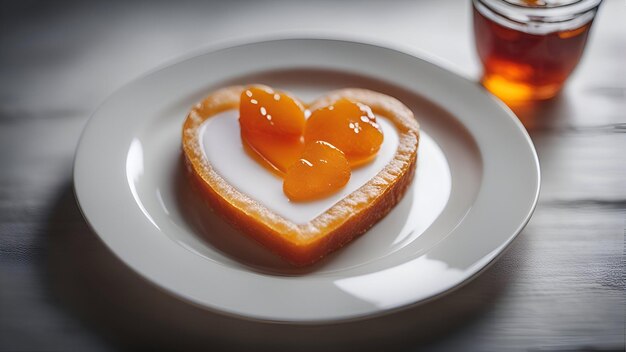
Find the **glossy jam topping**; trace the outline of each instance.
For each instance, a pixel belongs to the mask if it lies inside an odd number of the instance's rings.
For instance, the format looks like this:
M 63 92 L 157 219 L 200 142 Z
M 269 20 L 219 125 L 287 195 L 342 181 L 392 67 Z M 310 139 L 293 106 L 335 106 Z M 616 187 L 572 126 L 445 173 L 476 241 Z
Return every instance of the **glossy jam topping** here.
M 331 105 L 313 111 L 307 121 L 305 117 L 305 109 L 299 101 L 285 93 L 277 92 L 266 86 L 252 86 L 243 91 L 240 98 L 239 119 L 242 140 L 245 148 L 254 159 L 284 178 L 284 192 L 291 201 L 306 201 L 321 198 L 336 192 L 349 181 L 351 173 L 350 168 L 367 163 L 375 157 L 383 141 L 383 133 L 371 109 L 366 105 L 345 99 L 339 99 Z
M 322 141 L 316 141 L 306 146 L 301 157 L 297 162 L 290 166 L 285 177 L 283 187 L 284 192 L 291 201 L 307 201 L 321 198 L 334 193 L 345 186 L 349 181 L 351 174 L 350 166 L 343 152 L 330 144 Z
M 287 94 L 275 92 L 271 88 L 263 86 L 254 86 L 243 91 L 240 98 L 240 119 L 241 135 L 245 146 L 253 151 L 253 156 L 258 160 L 281 175 L 285 173 L 288 167 L 298 159 L 302 152 L 304 146 L 302 136 L 306 120 L 305 119 L 304 108 L 301 103 Z
M 342 98 L 329 106 L 313 111 L 306 124 L 304 136 L 306 143 L 319 140 L 328 142 L 342 151 L 352 167 L 358 166 L 373 160 L 383 141 L 383 133 L 372 111 L 368 106 Z
M 261 86 L 254 86 L 243 91 L 240 98 L 240 124 L 247 130 L 253 132 L 258 132 L 277 137 L 284 138 L 300 138 L 303 132 L 306 122 L 303 105 L 299 101 L 285 93 L 276 92 L 269 87 Z

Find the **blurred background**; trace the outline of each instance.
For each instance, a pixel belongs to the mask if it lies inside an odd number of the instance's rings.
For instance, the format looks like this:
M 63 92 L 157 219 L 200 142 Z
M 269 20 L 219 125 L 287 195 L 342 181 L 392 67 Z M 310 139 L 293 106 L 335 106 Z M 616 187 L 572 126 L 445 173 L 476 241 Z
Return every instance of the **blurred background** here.
M 585 54 L 561 95 L 547 102 L 514 107 L 537 147 L 542 167 L 542 193 L 538 208 L 528 227 L 500 260 L 464 288 L 437 301 L 381 319 L 337 326 L 292 327 L 244 321 L 212 314 L 172 298 L 131 272 L 101 244 L 85 223 L 73 198 L 72 163 L 77 140 L 91 113 L 110 94 L 125 83 L 171 61 L 229 41 L 301 34 L 371 40 L 406 49 L 470 79 L 478 80 L 482 69 L 474 48 L 470 1 L 453 0 L 335 1 L 284 1 L 4 1 L 0 3 L 0 242 L 0 351 L 37 350 L 198 349 L 208 350 L 237 349 L 341 350 L 362 349 L 461 351 L 613 351 L 624 350 L 624 226 L 626 207 L 626 68 L 626 3 L 622 0 L 605 0 L 592 28 Z

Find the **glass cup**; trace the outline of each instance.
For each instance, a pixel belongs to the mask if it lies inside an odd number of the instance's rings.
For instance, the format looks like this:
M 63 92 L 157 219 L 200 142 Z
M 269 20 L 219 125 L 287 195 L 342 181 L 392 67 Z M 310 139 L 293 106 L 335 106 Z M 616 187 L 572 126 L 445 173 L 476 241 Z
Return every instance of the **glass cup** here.
M 567 78 L 577 65 L 584 50 L 590 28 L 601 1 L 596 0 L 472 0 L 476 48 L 484 68 L 481 83 L 491 92 L 506 102 L 542 100 L 551 98 L 559 92 Z

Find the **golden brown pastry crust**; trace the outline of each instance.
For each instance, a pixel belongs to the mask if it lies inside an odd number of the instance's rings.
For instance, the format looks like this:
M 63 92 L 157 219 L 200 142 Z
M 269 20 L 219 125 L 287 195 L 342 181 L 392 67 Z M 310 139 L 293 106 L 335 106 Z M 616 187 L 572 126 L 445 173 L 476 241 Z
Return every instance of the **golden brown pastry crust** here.
M 385 117 L 394 124 L 399 134 L 399 145 L 393 159 L 374 177 L 364 185 L 334 205 L 324 213 L 306 224 L 296 224 L 276 214 L 233 187 L 219 175 L 205 158 L 200 145 L 198 129 L 205 120 L 222 111 L 238 108 L 240 95 L 244 86 L 231 86 L 213 92 L 200 103 L 193 107 L 185 120 L 182 133 L 183 152 L 188 173 L 212 208 L 232 225 L 259 242 L 294 265 L 303 266 L 314 263 L 329 253 L 338 249 L 370 228 L 382 218 L 400 201 L 414 177 L 419 139 L 419 127 L 411 111 L 395 98 L 365 89 L 345 89 L 334 91 L 306 106 L 311 110 L 328 105 L 341 97 L 369 105 L 376 115 Z

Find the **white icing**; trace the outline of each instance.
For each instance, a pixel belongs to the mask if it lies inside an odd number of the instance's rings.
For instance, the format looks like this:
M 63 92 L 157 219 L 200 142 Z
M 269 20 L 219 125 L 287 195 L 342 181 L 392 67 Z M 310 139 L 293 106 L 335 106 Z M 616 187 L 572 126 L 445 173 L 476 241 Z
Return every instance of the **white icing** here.
M 199 138 L 204 155 L 215 170 L 219 174 L 235 188 L 279 215 L 296 224 L 305 224 L 323 213 L 339 201 L 362 186 L 370 180 L 392 160 L 399 144 L 399 136 L 395 127 L 385 118 L 377 117 L 378 122 L 383 130 L 384 139 L 376 158 L 368 164 L 352 170 L 352 175 L 347 185 L 337 193 L 319 200 L 308 202 L 291 202 L 284 194 L 282 188 L 283 180 L 266 169 L 249 156 L 245 151 L 241 142 L 237 110 L 229 110 L 215 115 L 203 122 L 199 132 Z

